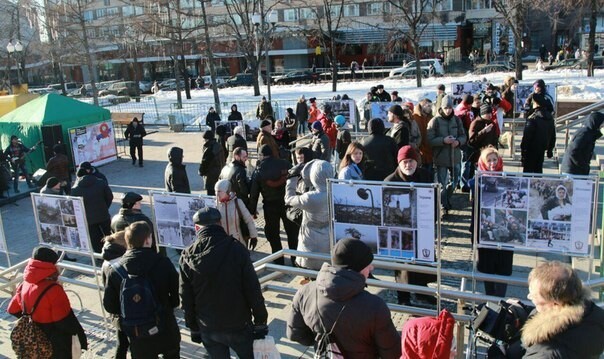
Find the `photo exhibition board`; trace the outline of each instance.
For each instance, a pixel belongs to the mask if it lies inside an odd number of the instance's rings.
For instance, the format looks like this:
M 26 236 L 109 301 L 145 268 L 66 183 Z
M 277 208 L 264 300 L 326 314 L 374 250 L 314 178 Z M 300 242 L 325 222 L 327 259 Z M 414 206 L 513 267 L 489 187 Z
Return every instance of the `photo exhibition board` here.
M 378 118 L 382 120 L 386 129 L 392 127 L 392 124 L 388 120 L 388 112 L 389 108 L 393 105 L 401 105 L 401 103 L 391 102 L 371 102 L 371 119 L 375 119 Z
M 39 243 L 61 248 L 70 251 L 74 251 L 89 254 L 92 249 L 90 243 L 83 199 L 79 197 L 31 193 L 32 200 L 39 239 Z
M 226 136 L 231 136 L 234 132 L 235 127 L 240 126 L 244 129 L 244 133 L 243 137 L 245 138 L 246 136 L 245 132 L 246 134 L 244 123 L 243 121 L 215 121 L 215 127 L 222 126 L 220 125 L 225 126 L 226 130 Z
M 494 247 L 543 252 L 553 252 L 581 256 L 589 256 L 593 204 L 595 203 L 595 180 L 590 178 L 550 177 L 546 176 L 534 177 L 526 177 L 519 175 L 505 174 L 481 173 L 477 182 L 479 197 L 477 234 L 479 247 Z
M 346 123 L 344 127 L 348 129 L 354 129 L 356 132 L 356 125 L 358 120 L 356 115 L 357 111 L 356 104 L 354 100 L 350 99 L 351 100 L 327 100 L 323 102 L 323 105 L 330 105 L 334 118 L 338 115 L 342 115 L 346 119 Z
M 149 191 L 152 212 L 155 220 L 156 237 L 160 246 L 170 247 L 182 249 L 187 247 L 196 240 L 195 229 L 193 221 L 194 214 L 200 209 L 206 207 L 216 207 L 215 196 L 194 195 L 153 191 Z
M 453 99 L 455 105 L 456 105 L 462 102 L 462 98 L 464 94 L 471 95 L 473 96 L 479 93 L 483 92 L 486 87 L 486 82 L 478 81 L 472 82 L 459 82 L 451 83 L 450 88 L 450 95 Z
M 83 162 L 87 161 L 96 166 L 111 162 L 117 159 L 117 149 L 113 124 L 111 120 L 80 127 L 68 129 L 70 143 L 72 149 L 74 164 L 76 168 Z
M 352 237 L 357 238 L 368 244 L 376 258 L 398 261 L 417 261 L 431 263 L 436 261 L 435 251 L 436 247 L 436 222 L 435 213 L 436 191 L 432 185 L 424 185 L 404 183 L 385 183 L 358 181 L 347 181 L 329 180 L 330 191 L 329 201 L 331 217 L 332 246 L 341 238 Z
M 533 83 L 522 83 L 517 85 L 515 96 L 515 101 L 514 108 L 515 112 L 519 113 L 524 112 L 529 109 L 524 108 L 524 104 L 529 96 L 533 91 Z M 546 94 L 547 98 L 551 101 L 554 109 L 556 109 L 557 97 L 557 84 L 546 84 Z
M 9 268 L 11 266 L 10 255 L 7 245 L 1 213 L 0 214 L 0 253 L 5 253 L 7 262 L 6 263 Z

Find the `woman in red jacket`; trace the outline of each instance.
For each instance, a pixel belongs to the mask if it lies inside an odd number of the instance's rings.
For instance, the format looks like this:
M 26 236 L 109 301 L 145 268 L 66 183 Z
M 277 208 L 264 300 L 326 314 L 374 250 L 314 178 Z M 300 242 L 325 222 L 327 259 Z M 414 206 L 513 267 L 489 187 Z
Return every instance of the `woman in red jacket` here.
M 53 352 L 52 359 L 70 359 L 72 355 L 72 336 L 77 334 L 82 349 L 87 350 L 87 340 L 83 329 L 72 311 L 69 300 L 63 288 L 57 281 L 59 274 L 55 264 L 59 258 L 56 252 L 46 247 L 36 247 L 33 252 L 32 256 L 24 270 L 23 281 L 17 288 L 16 292 L 8 307 L 8 312 L 17 317 L 22 316 L 22 301 L 25 301 L 25 310 L 29 312 L 42 292 L 48 287 L 52 286 L 41 298 L 32 316 L 33 321 L 37 323 L 52 344 Z

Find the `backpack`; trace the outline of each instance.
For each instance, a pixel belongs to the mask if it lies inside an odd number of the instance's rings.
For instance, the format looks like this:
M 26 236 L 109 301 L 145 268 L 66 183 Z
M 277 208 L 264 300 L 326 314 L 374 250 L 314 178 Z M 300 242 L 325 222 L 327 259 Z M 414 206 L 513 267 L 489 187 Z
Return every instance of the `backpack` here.
M 120 287 L 120 316 L 119 321 L 121 330 L 130 338 L 133 339 L 152 336 L 156 335 L 162 331 L 161 313 L 162 309 L 151 281 L 147 275 L 130 275 L 121 263 L 117 263 L 111 265 L 122 279 Z
M 321 326 L 322 331 L 316 334 L 315 339 L 315 350 L 314 359 L 343 359 L 344 355 L 338 346 L 337 341 L 333 333 L 333 331 L 340 317 L 346 306 L 345 304 L 340 311 L 330 330 L 328 332 L 322 320 L 318 305 L 318 291 L 316 291 L 316 297 L 317 312 Z
M 10 335 L 11 343 L 13 349 L 18 358 L 35 359 L 48 359 L 52 357 L 53 351 L 52 344 L 44 332 L 37 323 L 33 321 L 32 316 L 41 299 L 48 290 L 56 285 L 56 283 L 52 283 L 42 291 L 36 300 L 30 312 L 27 312 L 25 303 L 23 299 L 22 289 L 20 293 L 21 299 L 22 315 L 17 322 Z

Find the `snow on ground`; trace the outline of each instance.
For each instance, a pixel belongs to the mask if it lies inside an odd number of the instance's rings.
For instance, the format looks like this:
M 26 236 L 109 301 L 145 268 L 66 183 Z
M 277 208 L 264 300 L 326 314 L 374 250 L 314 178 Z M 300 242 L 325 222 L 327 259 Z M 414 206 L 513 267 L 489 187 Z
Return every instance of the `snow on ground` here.
M 331 98 L 337 94 L 341 95 L 346 94 L 357 102 L 364 98 L 370 87 L 379 84 L 383 84 L 386 91 L 391 92 L 397 90 L 400 96 L 416 102 L 424 98 L 434 99 L 436 95 L 436 86 L 441 83 L 446 85 L 449 93 L 450 83 L 480 81 L 485 78 L 496 85 L 501 85 L 505 76 L 514 74 L 514 72 L 483 75 L 446 76 L 438 78 L 422 79 L 422 88 L 416 88 L 416 79 L 402 80 L 376 79 L 359 80 L 355 82 L 343 81 L 339 82 L 335 93 L 331 91 L 332 86 L 331 82 L 325 81 L 315 84 L 271 85 L 272 100 L 290 108 L 302 94 L 307 98 L 314 97 L 321 99 Z M 587 78 L 585 70 L 568 70 L 548 71 L 524 70 L 522 83 L 532 84 L 536 79 L 542 79 L 548 84 L 557 84 L 557 100 L 599 100 L 604 99 L 604 70 L 596 70 L 595 77 Z M 146 100 L 155 99 L 159 119 L 149 111 L 145 116 L 146 123 L 168 124 L 168 114 L 176 115 L 176 122 L 191 124 L 198 124 L 205 116 L 208 107 L 213 104 L 213 91 L 207 90 L 191 90 L 192 99 L 187 100 L 183 90 L 182 94 L 184 110 L 179 111 L 175 110 L 176 98 L 176 91 L 161 91 L 157 94 L 150 96 Z M 221 102 L 231 104 L 239 102 L 260 102 L 260 96 L 253 96 L 253 87 L 220 88 L 219 93 Z M 250 109 L 243 113 L 246 120 L 251 120 L 255 115 Z M 267 90 L 266 86 L 260 86 L 261 95 L 266 95 Z M 126 107 L 135 106 L 131 101 L 128 105 L 120 105 Z M 278 109 L 280 115 L 284 115 L 284 109 Z

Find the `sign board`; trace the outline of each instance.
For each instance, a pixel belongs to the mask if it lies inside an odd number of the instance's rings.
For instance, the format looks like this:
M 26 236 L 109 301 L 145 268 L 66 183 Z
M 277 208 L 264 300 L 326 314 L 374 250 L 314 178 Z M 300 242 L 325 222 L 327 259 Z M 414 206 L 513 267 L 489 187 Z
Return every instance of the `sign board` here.
M 343 115 L 346 120 L 345 128 L 350 129 L 356 129 L 358 120 L 357 117 L 357 113 L 356 104 L 354 100 L 329 100 L 322 103 L 325 105 L 330 105 L 334 118 L 338 115 Z
M 473 82 L 465 82 L 451 83 L 450 95 L 453 99 L 454 105 L 461 103 L 463 95 L 466 94 L 474 96 L 484 91 L 487 83 L 480 81 L 475 81 Z
M 582 179 L 550 176 L 528 177 L 519 175 L 496 173 L 480 173 L 477 185 L 480 198 L 478 212 L 478 242 L 481 247 L 489 246 L 506 247 L 510 249 L 522 249 L 543 252 L 553 252 L 586 256 L 590 249 L 590 237 L 592 233 L 592 214 L 596 181 L 590 178 Z
M 376 258 L 401 261 L 417 261 L 429 263 L 435 263 L 436 229 L 435 207 L 437 192 L 432 184 L 415 184 L 391 182 L 385 183 L 357 181 L 347 181 L 329 180 L 329 202 L 331 214 L 332 244 L 343 238 L 352 237 L 362 240 L 370 247 Z
M 68 130 L 72 150 L 73 154 L 74 164 L 76 168 L 83 162 L 87 161 L 94 165 L 101 165 L 113 161 L 117 159 L 117 152 L 115 136 L 113 124 L 110 120 L 98 123 L 89 125 L 82 127 L 72 128 Z
M 518 84 L 516 90 L 515 99 L 516 103 L 514 105 L 515 112 L 524 112 L 528 110 L 527 108 L 524 108 L 524 104 L 529 96 L 533 91 L 533 87 L 532 83 L 530 84 Z M 557 97 L 557 84 L 546 84 L 546 95 L 552 103 L 554 110 L 556 109 Z
M 179 248 L 185 248 L 195 241 L 195 230 L 193 220 L 194 214 L 200 209 L 206 207 L 216 207 L 215 196 L 207 196 L 162 192 L 150 191 L 151 206 L 155 224 L 158 244 L 161 246 Z
M 371 119 L 375 119 L 377 118 L 381 119 L 384 123 L 386 129 L 392 127 L 392 124 L 388 120 L 388 111 L 391 106 L 396 104 L 401 106 L 401 103 L 389 102 L 371 102 Z

